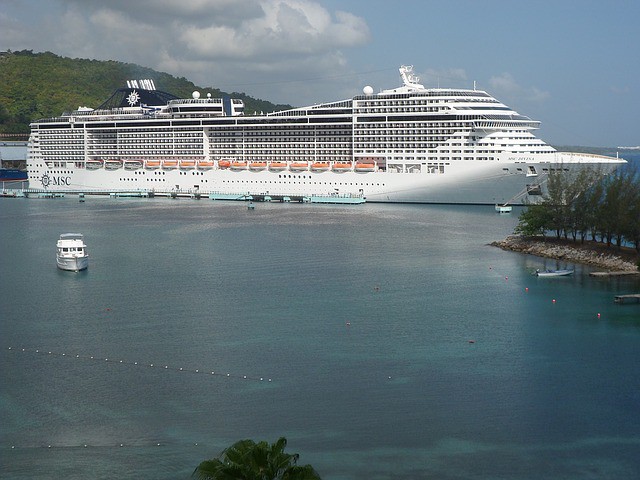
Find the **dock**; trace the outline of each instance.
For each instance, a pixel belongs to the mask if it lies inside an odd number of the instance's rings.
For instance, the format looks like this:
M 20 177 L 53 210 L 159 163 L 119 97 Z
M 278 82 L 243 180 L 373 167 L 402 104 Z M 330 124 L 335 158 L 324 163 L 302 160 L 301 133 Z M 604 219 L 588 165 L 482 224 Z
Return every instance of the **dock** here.
M 640 271 L 628 271 L 602 271 L 590 272 L 589 275 L 593 277 L 610 277 L 631 276 L 635 276 L 640 275 Z
M 614 298 L 614 302 L 617 303 L 621 304 L 632 303 L 640 303 L 640 293 L 636 293 L 638 294 L 634 294 L 616 295 Z
M 83 189 L 82 191 L 74 190 L 57 191 L 53 192 L 43 189 L 29 189 L 17 190 L 14 196 L 44 198 L 57 198 L 64 197 L 66 193 L 70 195 L 97 196 L 108 196 L 115 199 L 122 198 L 144 198 L 165 197 L 174 199 L 181 198 L 189 198 L 198 200 L 202 198 L 208 198 L 212 200 L 220 200 L 264 202 L 299 203 L 307 203 L 356 205 L 366 203 L 366 197 L 362 194 L 354 194 L 333 192 L 304 195 L 300 194 L 244 193 L 209 191 L 199 189 L 179 190 L 174 189 L 168 190 L 148 190 L 144 189 L 136 190 L 91 190 Z

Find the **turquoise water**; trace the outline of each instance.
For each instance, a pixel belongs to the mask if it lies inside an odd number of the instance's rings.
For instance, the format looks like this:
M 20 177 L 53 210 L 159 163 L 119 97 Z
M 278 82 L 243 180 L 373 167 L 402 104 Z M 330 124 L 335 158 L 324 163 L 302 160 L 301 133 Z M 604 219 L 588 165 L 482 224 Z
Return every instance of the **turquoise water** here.
M 0 422 L 1 478 L 187 479 L 197 464 L 241 438 L 272 441 L 286 435 L 291 450 L 330 480 L 415 478 L 458 479 L 640 478 L 640 306 L 613 304 L 613 295 L 640 291 L 638 280 L 589 278 L 589 268 L 578 265 L 572 278 L 539 279 L 531 274 L 537 268 L 564 267 L 564 263 L 501 251 L 486 244 L 510 234 L 519 214 L 498 215 L 488 206 L 346 205 L 259 204 L 250 212 L 245 203 L 158 199 L 116 199 L 88 197 L 84 204 L 71 197 L 60 199 L 5 199 L 0 202 L 1 341 Z M 62 272 L 55 268 L 55 242 L 61 232 L 84 232 L 91 256 L 87 272 Z

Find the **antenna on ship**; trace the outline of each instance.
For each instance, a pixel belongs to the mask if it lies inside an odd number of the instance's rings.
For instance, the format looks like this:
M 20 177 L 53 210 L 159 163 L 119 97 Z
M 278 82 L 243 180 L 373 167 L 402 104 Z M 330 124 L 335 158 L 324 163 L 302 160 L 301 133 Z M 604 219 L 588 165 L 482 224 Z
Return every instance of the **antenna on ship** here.
M 420 78 L 413 73 L 413 65 L 402 65 L 399 69 L 402 80 L 404 85 L 413 89 L 424 89 L 424 86 L 419 83 Z

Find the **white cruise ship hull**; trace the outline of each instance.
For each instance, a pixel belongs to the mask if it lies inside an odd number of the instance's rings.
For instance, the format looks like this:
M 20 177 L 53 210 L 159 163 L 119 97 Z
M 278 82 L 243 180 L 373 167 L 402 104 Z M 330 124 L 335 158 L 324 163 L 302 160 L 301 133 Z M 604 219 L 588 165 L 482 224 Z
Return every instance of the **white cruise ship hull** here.
M 495 161 L 491 162 L 451 162 L 443 167 L 445 171 L 410 173 L 376 171 L 372 172 L 294 171 L 240 171 L 217 168 L 190 171 L 149 169 L 130 171 L 122 169 L 115 171 L 66 168 L 58 173 L 55 168 L 44 173 L 46 191 L 108 194 L 123 192 L 142 192 L 163 195 L 198 193 L 202 195 L 221 194 L 241 197 L 253 195 L 309 196 L 314 195 L 362 195 L 367 202 L 468 204 L 519 204 L 535 201 L 544 190 L 550 171 L 564 171 L 575 172 L 587 167 L 608 174 L 625 160 L 602 162 L 605 157 L 583 154 L 568 154 L 554 153 L 538 162 Z M 35 191 L 41 185 L 35 183 Z

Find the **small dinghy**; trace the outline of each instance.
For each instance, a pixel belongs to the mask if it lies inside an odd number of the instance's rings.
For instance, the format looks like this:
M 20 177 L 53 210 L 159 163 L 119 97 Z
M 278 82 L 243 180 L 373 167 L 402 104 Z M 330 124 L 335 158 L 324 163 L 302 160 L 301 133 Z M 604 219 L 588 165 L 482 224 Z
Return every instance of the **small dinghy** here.
M 555 277 L 572 275 L 575 271 L 572 269 L 562 269 L 558 270 L 543 270 L 545 271 L 536 270 L 536 275 L 540 277 Z

